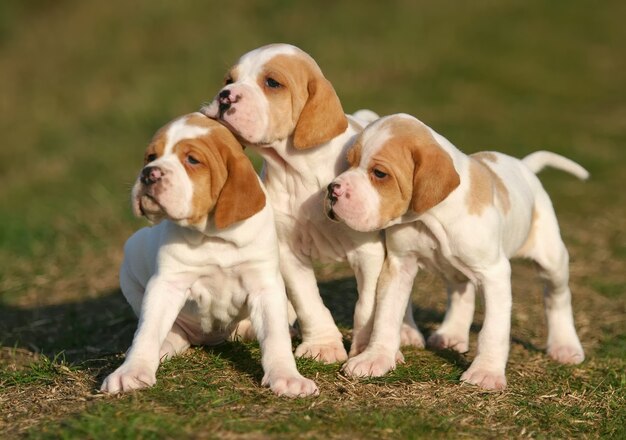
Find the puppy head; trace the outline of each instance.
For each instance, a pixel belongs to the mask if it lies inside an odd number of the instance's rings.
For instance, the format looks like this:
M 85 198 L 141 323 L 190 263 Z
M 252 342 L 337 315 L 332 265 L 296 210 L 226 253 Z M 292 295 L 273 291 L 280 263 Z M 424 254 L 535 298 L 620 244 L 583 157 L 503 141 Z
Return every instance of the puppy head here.
M 293 136 L 293 145 L 298 149 L 306 149 L 327 142 L 346 130 L 348 122 L 336 93 L 329 81 L 325 78 L 316 62 L 307 54 L 294 46 L 283 44 L 273 44 L 256 49 L 242 56 L 226 75 L 224 87 L 220 90 L 211 103 L 202 108 L 201 112 L 212 118 L 217 119 L 228 127 L 245 143 L 261 146 Z
M 212 216 L 217 229 L 221 229 L 252 216 L 265 206 L 265 197 L 253 167 L 244 154 L 241 146 L 230 132 L 223 126 L 199 113 L 193 113 L 174 120 L 159 130 L 147 147 L 144 158 L 144 165 L 132 190 L 133 213 L 138 216 L 144 216 L 153 222 L 169 219 L 181 225 L 203 230 Z
M 369 231 L 383 228 L 394 223 L 407 212 L 411 211 L 419 215 L 427 211 L 441 202 L 460 184 L 460 178 L 453 165 L 451 157 L 437 142 L 427 127 L 416 119 L 407 115 L 393 115 L 381 119 L 368 126 L 357 139 L 348 154 L 348 158 L 351 168 L 339 176 L 329 185 L 326 203 L 326 211 L 331 219 L 341 220 L 354 230 Z

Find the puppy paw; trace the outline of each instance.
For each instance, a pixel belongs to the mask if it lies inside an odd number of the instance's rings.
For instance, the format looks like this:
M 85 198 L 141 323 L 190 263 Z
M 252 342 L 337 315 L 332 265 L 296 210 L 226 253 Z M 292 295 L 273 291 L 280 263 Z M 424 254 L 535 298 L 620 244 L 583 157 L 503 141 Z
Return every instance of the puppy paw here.
M 425 341 L 423 336 L 420 331 L 416 328 L 403 323 L 401 329 L 400 335 L 401 339 L 401 346 L 410 346 L 415 347 L 420 349 L 425 347 Z
M 427 342 L 428 346 L 434 349 L 450 349 L 462 353 L 466 353 L 469 349 L 469 340 L 467 335 L 460 335 L 436 332 L 429 337 Z
M 231 334 L 228 339 L 232 341 L 244 341 L 244 342 L 257 340 L 256 335 L 250 319 L 244 319 L 239 322 L 236 327 Z
M 478 386 L 487 390 L 504 390 L 507 384 L 505 375 L 503 371 L 491 369 L 480 366 L 475 366 L 472 364 L 469 369 L 462 374 L 461 381 Z
M 327 364 L 344 361 L 348 358 L 347 353 L 341 341 L 323 344 L 319 344 L 306 342 L 301 343 L 295 350 L 295 356 L 300 357 L 311 358 Z
M 271 374 L 266 374 L 261 385 L 268 386 L 275 395 L 293 398 L 300 397 L 315 396 L 319 395 L 319 390 L 315 382 L 302 376 L 297 373 L 289 373 L 285 374 L 275 373 L 269 373 Z
M 402 355 L 399 351 L 394 355 L 390 356 L 386 353 L 371 351 L 366 350 L 358 356 L 351 358 L 343 365 L 342 370 L 347 376 L 356 377 L 377 377 L 382 376 L 396 367 L 396 360 L 403 362 L 404 360 Z
M 547 351 L 549 356 L 554 360 L 560 363 L 567 364 L 578 364 L 582 362 L 585 357 L 583 349 L 580 345 L 556 345 L 556 344 L 549 347 Z
M 147 365 L 137 363 L 133 364 L 124 363 L 116 370 L 105 379 L 100 389 L 102 392 L 114 394 L 132 391 L 153 386 L 156 382 L 155 371 Z

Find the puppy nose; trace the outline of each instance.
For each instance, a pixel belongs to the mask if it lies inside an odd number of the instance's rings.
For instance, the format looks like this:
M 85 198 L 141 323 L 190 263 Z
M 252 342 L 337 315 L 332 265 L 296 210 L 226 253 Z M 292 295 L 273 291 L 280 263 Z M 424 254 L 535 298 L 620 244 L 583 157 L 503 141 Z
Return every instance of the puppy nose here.
M 145 167 L 142 171 L 141 178 L 141 182 L 146 185 L 150 185 L 155 183 L 162 179 L 163 174 L 162 170 L 158 167 L 154 166 Z
M 341 196 L 344 192 L 344 191 L 340 183 L 335 182 L 331 182 L 328 186 L 327 188 L 328 194 L 328 198 L 332 201 L 336 201 L 337 197 Z
M 231 107 L 230 90 L 226 89 L 221 91 L 218 95 L 219 107 L 220 117 Z

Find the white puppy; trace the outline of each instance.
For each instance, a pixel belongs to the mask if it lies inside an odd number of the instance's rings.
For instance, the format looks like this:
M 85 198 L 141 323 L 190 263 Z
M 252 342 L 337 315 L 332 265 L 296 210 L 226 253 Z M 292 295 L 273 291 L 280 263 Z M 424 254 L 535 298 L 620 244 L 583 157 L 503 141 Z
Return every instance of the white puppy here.
M 537 152 L 521 160 L 499 153 L 487 152 L 467 156 L 423 123 L 408 115 L 393 115 L 374 122 L 358 138 L 348 155 L 352 168 L 336 178 L 329 187 L 327 211 L 354 229 L 368 231 L 386 228 L 387 257 L 379 282 L 373 333 L 368 348 L 345 364 L 344 371 L 353 376 L 379 376 L 394 368 L 404 307 L 418 269 L 426 267 L 442 275 L 448 282 L 449 307 L 442 325 L 431 339 L 434 345 L 467 351 L 469 330 L 473 318 L 475 289 L 481 288 L 485 298 L 485 319 L 479 336 L 477 356 L 461 380 L 489 389 L 502 389 L 506 386 L 505 369 L 509 351 L 511 300 L 510 258 L 516 256 L 533 259 L 538 265 L 541 277 L 545 282 L 545 303 L 548 328 L 548 354 L 561 363 L 580 363 L 585 357 L 574 327 L 568 278 L 568 254 L 560 236 L 558 224 L 550 199 L 535 174 L 548 164 L 584 179 L 589 175 L 583 168 L 568 159 L 550 152 Z
M 326 187 L 337 174 L 347 169 L 346 153 L 356 134 L 360 132 L 365 124 L 378 116 L 370 111 L 359 111 L 355 117 L 345 115 L 333 87 L 310 56 L 294 46 L 282 44 L 261 47 L 246 54 L 227 73 L 225 84 L 211 103 L 201 109 L 204 114 L 217 119 L 233 131 L 244 145 L 251 147 L 265 159 L 264 181 L 276 218 L 280 249 L 280 263 L 288 294 L 296 312 L 303 340 L 296 350 L 296 356 L 308 356 L 328 363 L 345 360 L 347 355 L 342 343 L 342 337 L 320 296 L 314 272 L 312 261 L 335 262 L 348 260 L 355 273 L 359 295 L 354 314 L 353 337 L 350 354 L 355 355 L 364 349 L 369 338 L 377 280 L 384 260 L 384 247 L 380 232 L 358 232 L 330 220 L 321 212 Z M 403 343 L 421 346 L 425 343 L 414 322 L 409 304 L 402 335 Z
M 224 341 L 242 319 L 249 317 L 260 343 L 264 373 L 263 383 L 278 395 L 305 396 L 319 393 L 315 383 L 301 376 L 296 368 L 288 328 L 286 292 L 279 271 L 278 248 L 273 216 L 260 182 L 241 146 L 226 128 L 201 114 L 195 113 L 174 120 L 159 131 L 146 150 L 144 165 L 132 190 L 133 213 L 160 224 L 139 230 L 126 243 L 124 260 L 120 273 L 121 290 L 139 319 L 138 327 L 124 363 L 106 378 L 101 388 L 105 392 L 118 393 L 153 385 L 160 360 L 180 354 L 191 345 L 210 344 Z

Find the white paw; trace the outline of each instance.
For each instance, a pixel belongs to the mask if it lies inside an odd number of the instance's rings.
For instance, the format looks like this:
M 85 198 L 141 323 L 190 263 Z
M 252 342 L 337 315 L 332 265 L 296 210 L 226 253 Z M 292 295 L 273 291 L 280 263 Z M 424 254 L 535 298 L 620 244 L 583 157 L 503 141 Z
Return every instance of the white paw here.
M 364 328 L 358 331 L 354 329 L 353 330 L 352 342 L 350 348 L 349 357 L 353 357 L 361 353 L 366 349 L 370 339 L 371 332 Z
M 155 371 L 148 366 L 140 363 L 131 364 L 125 362 L 105 379 L 101 387 L 101 391 L 112 394 L 136 390 L 153 386 L 156 382 Z
M 401 346 L 410 346 L 418 348 L 425 348 L 425 341 L 423 336 L 420 331 L 416 328 L 409 325 L 403 323 L 401 329 L 400 335 L 401 339 Z
M 582 362 L 585 357 L 584 352 L 581 346 L 578 344 L 576 345 L 553 345 L 549 347 L 547 351 L 549 356 L 556 361 L 560 363 L 567 364 L 578 364 Z
M 403 363 L 403 355 L 398 351 L 395 355 L 389 356 L 389 354 L 366 350 L 362 353 L 350 359 L 343 365 L 342 370 L 346 375 L 353 377 L 377 377 L 382 376 L 396 367 L 396 359 Z
M 295 357 L 301 357 L 312 358 L 318 361 L 329 364 L 329 363 L 342 362 L 348 358 L 346 351 L 341 341 L 336 342 L 332 342 L 324 344 L 320 344 L 305 342 L 301 343 L 295 350 Z
M 502 390 L 506 388 L 506 378 L 503 370 L 491 369 L 480 366 L 475 366 L 475 361 L 466 372 L 464 372 L 461 377 L 461 381 L 478 386 L 484 389 L 491 390 Z
M 228 339 L 232 341 L 253 341 L 257 339 L 256 334 L 249 319 L 244 319 L 239 322 L 236 327 L 231 334 Z
M 289 373 L 285 374 L 275 373 L 269 373 L 263 378 L 262 385 L 268 386 L 276 396 L 293 397 L 298 397 L 315 396 L 319 395 L 319 390 L 315 382 L 302 376 L 298 373 Z
M 435 332 L 428 339 L 427 343 L 429 347 L 436 349 L 450 349 L 462 353 L 466 353 L 469 349 L 469 340 L 467 335 L 460 335 Z

